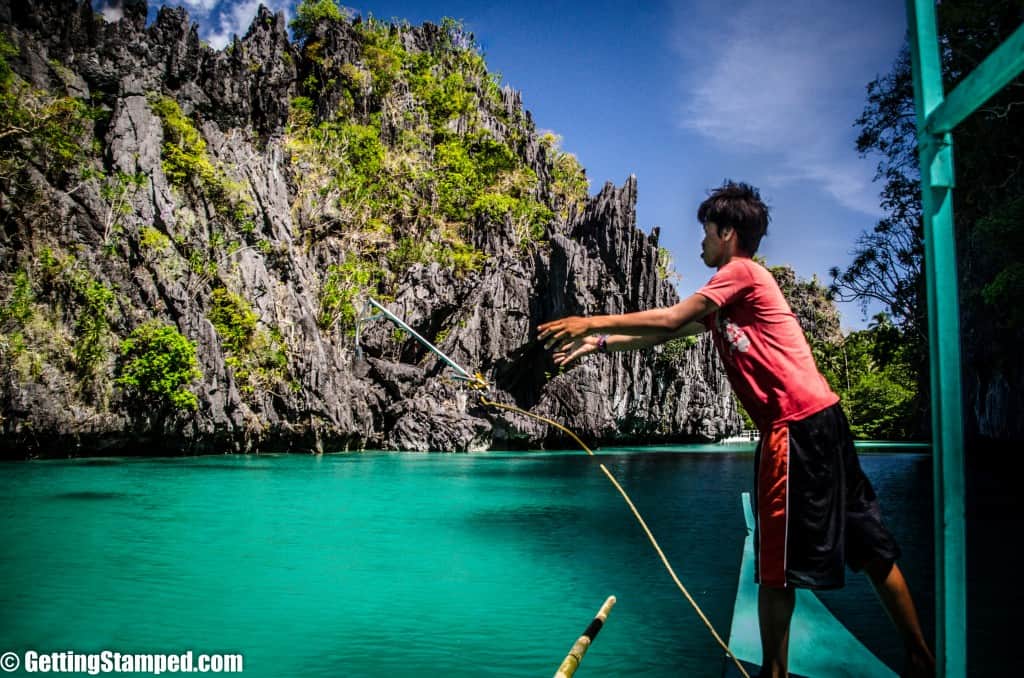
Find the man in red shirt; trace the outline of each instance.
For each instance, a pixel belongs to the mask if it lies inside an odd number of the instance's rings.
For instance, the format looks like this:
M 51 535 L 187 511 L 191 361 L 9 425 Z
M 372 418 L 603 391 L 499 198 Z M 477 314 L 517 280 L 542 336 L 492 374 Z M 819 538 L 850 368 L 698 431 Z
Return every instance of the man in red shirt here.
M 838 398 L 818 370 L 803 331 L 770 272 L 752 259 L 769 224 L 768 209 L 753 186 L 726 181 L 701 204 L 696 214 L 705 231 L 701 257 L 706 265 L 719 270 L 704 287 L 674 306 L 618 315 L 564 318 L 539 325 L 539 335 L 548 348 L 555 347 L 554 362 L 561 366 L 589 353 L 645 348 L 677 337 L 710 331 L 735 393 L 762 433 L 755 457 L 755 578 L 759 585 L 759 616 L 763 653 L 762 677 L 786 676 L 790 621 L 795 603 L 795 588 L 828 589 L 845 585 L 844 565 L 867 574 L 904 641 L 907 652 L 907 675 L 934 675 L 934 659 L 923 636 L 911 595 L 898 565 L 899 547 L 882 521 L 875 493 L 859 464 L 849 427 Z

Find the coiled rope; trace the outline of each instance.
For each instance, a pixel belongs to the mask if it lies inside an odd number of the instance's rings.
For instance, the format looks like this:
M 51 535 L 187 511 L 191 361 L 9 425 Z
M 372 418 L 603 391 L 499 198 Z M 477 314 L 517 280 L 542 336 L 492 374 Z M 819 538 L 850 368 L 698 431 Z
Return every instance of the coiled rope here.
M 620 494 L 639 523 L 672 579 L 680 591 L 693 608 L 719 645 L 733 661 L 744 678 L 751 678 L 742 664 L 723 640 L 693 597 L 679 579 L 653 534 L 626 491 L 603 463 L 599 463 L 599 467 L 604 474 Z M 480 402 L 485 406 L 515 412 L 538 420 L 556 428 L 569 435 L 590 456 L 596 456 L 592 450 L 572 431 L 554 420 L 526 411 L 514 406 L 496 402 L 481 395 Z

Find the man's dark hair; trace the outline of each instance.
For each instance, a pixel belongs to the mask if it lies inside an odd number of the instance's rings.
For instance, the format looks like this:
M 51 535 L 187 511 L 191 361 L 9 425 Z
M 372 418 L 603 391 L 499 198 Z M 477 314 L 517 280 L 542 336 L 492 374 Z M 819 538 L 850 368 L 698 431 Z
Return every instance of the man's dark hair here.
M 707 199 L 702 202 L 697 211 L 697 218 L 701 224 L 712 222 L 717 225 L 720 234 L 723 227 L 729 226 L 736 230 L 740 247 L 747 255 L 755 255 L 762 237 L 766 234 L 770 218 L 768 208 L 761 198 L 758 190 L 746 183 L 738 183 L 727 179 L 722 186 L 711 190 Z

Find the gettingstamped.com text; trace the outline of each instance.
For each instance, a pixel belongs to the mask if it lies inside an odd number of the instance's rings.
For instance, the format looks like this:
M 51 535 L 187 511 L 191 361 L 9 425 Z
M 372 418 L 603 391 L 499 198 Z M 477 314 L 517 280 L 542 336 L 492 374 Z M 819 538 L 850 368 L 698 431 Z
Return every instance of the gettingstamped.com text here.
M 0 669 L 9 673 L 22 669 L 27 673 L 73 673 L 95 675 L 114 673 L 129 673 L 158 675 L 166 673 L 241 673 L 243 669 L 243 654 L 201 654 L 190 651 L 178 654 L 148 654 L 124 653 L 107 650 L 95 653 L 80 653 L 72 651 L 52 652 L 41 652 L 27 650 L 21 653 L 8 651 L 0 655 Z

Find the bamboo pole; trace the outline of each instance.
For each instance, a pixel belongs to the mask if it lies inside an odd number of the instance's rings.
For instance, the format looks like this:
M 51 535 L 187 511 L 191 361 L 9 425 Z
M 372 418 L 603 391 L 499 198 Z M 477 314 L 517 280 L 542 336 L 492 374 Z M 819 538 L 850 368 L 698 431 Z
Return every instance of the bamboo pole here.
M 576 641 L 570 651 L 561 664 L 553 678 L 571 678 L 574 674 L 587 650 L 601 629 L 616 600 L 615 596 L 609 596 L 601 607 L 597 614 L 582 634 Z

